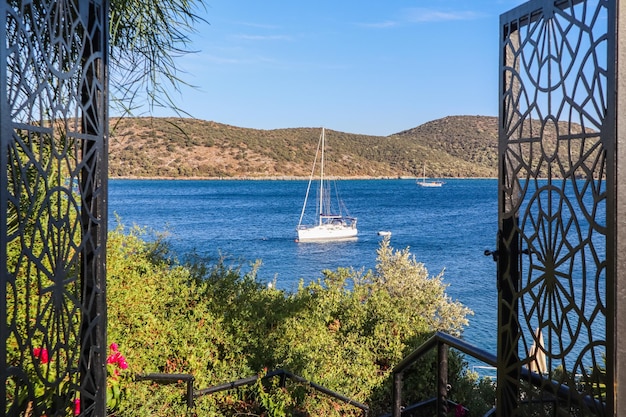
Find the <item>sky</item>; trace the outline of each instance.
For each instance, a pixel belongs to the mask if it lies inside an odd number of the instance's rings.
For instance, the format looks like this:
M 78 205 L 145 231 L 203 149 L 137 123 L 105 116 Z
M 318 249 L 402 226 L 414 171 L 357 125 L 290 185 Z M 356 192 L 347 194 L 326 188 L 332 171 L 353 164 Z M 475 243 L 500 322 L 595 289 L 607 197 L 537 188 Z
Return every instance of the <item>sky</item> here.
M 197 52 L 177 59 L 181 77 L 195 88 L 183 87 L 180 93 L 172 94 L 175 104 L 193 117 L 246 128 L 265 129 L 320 127 L 351 133 L 386 136 L 450 115 L 473 115 L 496 116 L 498 109 L 498 56 L 499 16 L 524 2 L 520 0 L 298 0 L 204 0 L 206 9 L 198 11 L 208 23 L 196 25 L 190 48 Z M 155 109 L 154 116 L 175 116 L 171 109 Z

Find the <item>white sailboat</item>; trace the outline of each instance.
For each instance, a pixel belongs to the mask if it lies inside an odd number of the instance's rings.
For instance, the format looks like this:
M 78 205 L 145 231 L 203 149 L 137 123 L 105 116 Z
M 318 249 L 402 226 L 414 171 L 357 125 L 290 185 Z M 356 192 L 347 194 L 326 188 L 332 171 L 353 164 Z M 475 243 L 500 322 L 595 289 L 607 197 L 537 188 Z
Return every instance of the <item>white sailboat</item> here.
M 358 231 L 356 226 L 357 222 L 356 218 L 351 216 L 343 215 L 342 211 L 341 202 L 337 197 L 337 201 L 331 201 L 331 180 L 325 179 L 324 174 L 325 130 L 322 128 L 317 150 L 299 222 L 297 228 L 298 242 L 315 241 L 332 241 L 349 240 L 357 238 Z M 315 177 L 319 160 L 319 181 L 318 196 L 316 204 L 316 220 L 315 224 L 309 225 L 302 224 L 309 198 L 309 193 Z
M 434 180 L 430 181 L 426 181 L 426 169 L 424 164 L 423 171 L 423 176 L 421 182 L 420 180 L 416 180 L 416 182 L 419 186 L 424 187 L 440 187 L 445 183 L 442 181 Z

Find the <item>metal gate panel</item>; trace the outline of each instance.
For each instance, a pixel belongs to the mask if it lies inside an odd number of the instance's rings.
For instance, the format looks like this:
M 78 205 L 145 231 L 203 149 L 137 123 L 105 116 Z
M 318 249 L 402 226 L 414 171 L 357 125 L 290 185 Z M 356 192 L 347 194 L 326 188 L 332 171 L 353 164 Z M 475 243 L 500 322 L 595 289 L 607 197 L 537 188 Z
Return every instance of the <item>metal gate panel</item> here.
M 71 415 L 78 411 L 83 415 L 105 416 L 106 410 L 106 337 L 105 258 L 107 223 L 106 201 L 107 189 L 107 91 L 106 84 L 108 3 L 104 0 L 4 1 L 0 3 L 0 19 L 4 28 L 0 45 L 0 150 L 0 205 L 2 212 L 0 247 L 2 254 L 0 324 L 1 389 L 0 408 L 6 415 Z
M 542 415 L 605 415 L 610 408 L 612 384 L 607 384 L 607 360 L 613 352 L 613 303 L 607 291 L 615 282 L 613 260 L 606 251 L 613 247 L 606 243 L 614 239 L 615 221 L 611 207 L 615 185 L 615 119 L 607 117 L 608 109 L 614 107 L 615 75 L 614 34 L 615 2 L 591 1 L 530 1 L 501 16 L 500 49 L 499 204 L 498 273 L 499 305 L 498 380 L 498 414 L 502 416 Z

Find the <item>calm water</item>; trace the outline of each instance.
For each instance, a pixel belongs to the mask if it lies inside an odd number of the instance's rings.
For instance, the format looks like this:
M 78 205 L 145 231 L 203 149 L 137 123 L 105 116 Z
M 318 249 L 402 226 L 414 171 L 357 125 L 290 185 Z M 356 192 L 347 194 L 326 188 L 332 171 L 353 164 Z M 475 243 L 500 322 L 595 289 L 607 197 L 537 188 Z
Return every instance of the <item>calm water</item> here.
M 377 249 L 381 238 L 376 234 L 380 230 L 392 231 L 391 244 L 396 249 L 409 248 L 419 262 L 423 262 L 432 276 L 444 271 L 444 281 L 449 285 L 447 293 L 475 311 L 464 334 L 468 341 L 496 354 L 496 264 L 482 253 L 487 249 L 495 249 L 497 226 L 497 180 L 448 180 L 442 188 L 420 188 L 411 180 L 346 180 L 339 183 L 341 194 L 352 215 L 359 218 L 359 237 L 357 241 L 338 243 L 295 243 L 295 233 L 308 181 L 225 181 L 111 180 L 109 198 L 111 227 L 116 227 L 115 212 L 125 226 L 140 225 L 159 231 L 168 231 L 170 243 L 175 252 L 183 255 L 193 250 L 207 257 L 226 256 L 236 264 L 242 261 L 248 264 L 257 259 L 263 260 L 258 277 L 266 282 L 275 281 L 278 288 L 295 291 L 300 280 L 307 282 L 321 277 L 321 270 L 342 267 L 374 269 Z

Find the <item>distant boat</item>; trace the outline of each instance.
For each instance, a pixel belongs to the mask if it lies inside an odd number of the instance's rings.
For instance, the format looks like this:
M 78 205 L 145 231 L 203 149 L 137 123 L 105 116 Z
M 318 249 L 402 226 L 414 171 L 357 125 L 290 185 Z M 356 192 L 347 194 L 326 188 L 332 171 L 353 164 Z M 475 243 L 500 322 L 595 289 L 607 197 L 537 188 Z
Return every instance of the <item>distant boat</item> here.
M 430 181 L 426 181 L 426 169 L 425 164 L 423 168 L 423 173 L 422 180 L 416 180 L 417 185 L 418 185 L 422 187 L 440 187 L 445 183 L 442 181 L 434 180 Z
M 358 233 L 357 226 L 357 218 L 342 214 L 345 209 L 342 202 L 338 197 L 338 193 L 336 187 L 332 195 L 337 196 L 336 201 L 331 200 L 331 184 L 335 182 L 325 178 L 324 166 L 325 150 L 325 129 L 322 128 L 317 150 L 299 222 L 297 228 L 298 242 L 315 241 L 337 241 L 355 239 Z M 316 210 L 316 223 L 312 225 L 303 225 L 303 221 L 313 181 L 319 175 L 319 183 Z M 316 171 L 319 162 L 319 174 Z
M 390 231 L 378 231 L 378 233 L 376 233 L 380 236 L 391 236 L 392 234 L 392 232 Z

